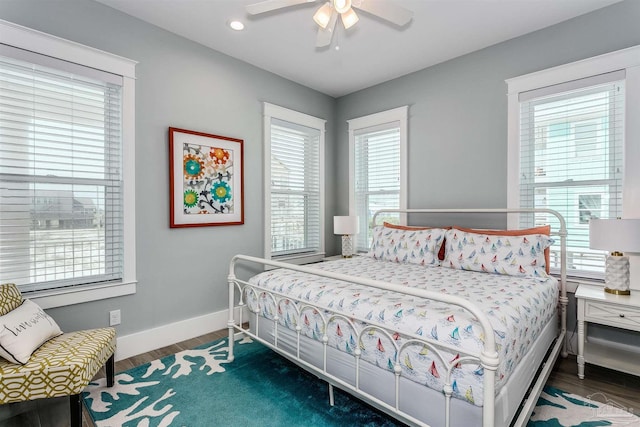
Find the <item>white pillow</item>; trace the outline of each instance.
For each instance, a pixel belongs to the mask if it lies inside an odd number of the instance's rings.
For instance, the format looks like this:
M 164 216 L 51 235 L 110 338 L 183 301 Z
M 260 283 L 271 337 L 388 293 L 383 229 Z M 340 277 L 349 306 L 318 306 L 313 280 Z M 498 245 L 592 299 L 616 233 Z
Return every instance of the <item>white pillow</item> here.
M 523 277 L 547 278 L 545 256 L 544 251 L 554 242 L 549 236 L 541 234 L 521 235 L 498 235 L 466 232 L 454 228 L 446 232 L 446 254 L 443 266 L 455 269 L 477 271 Z
M 52 338 L 62 334 L 61 330 L 54 320 L 48 315 L 35 303 L 26 298 L 21 305 L 0 318 L 0 356 L 13 363 L 26 364 L 34 351 L 47 341 Z
M 375 226 L 372 231 L 373 239 L 368 255 L 377 260 L 387 261 L 406 264 L 408 263 L 426 266 L 440 266 L 440 260 L 438 254 L 444 238 L 445 230 L 440 228 L 429 228 L 421 229 Z

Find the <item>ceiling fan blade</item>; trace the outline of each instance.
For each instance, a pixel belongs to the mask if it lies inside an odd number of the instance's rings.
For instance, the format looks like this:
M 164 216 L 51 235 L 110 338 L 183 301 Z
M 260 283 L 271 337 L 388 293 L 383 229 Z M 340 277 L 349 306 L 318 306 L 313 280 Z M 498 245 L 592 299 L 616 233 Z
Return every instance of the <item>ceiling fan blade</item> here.
M 403 26 L 410 22 L 413 16 L 413 12 L 409 10 L 388 1 L 361 0 L 360 2 L 354 1 L 352 6 L 365 11 L 380 18 L 393 23 L 399 26 Z
M 325 28 L 320 27 L 317 34 L 316 47 L 325 47 L 331 44 L 333 34 L 337 23 L 338 14 L 334 9 L 330 18 L 329 22 Z
M 246 12 L 252 15 L 259 14 L 275 10 L 288 7 L 311 2 L 315 2 L 315 0 L 266 0 L 261 2 L 253 4 L 247 5 L 245 8 Z

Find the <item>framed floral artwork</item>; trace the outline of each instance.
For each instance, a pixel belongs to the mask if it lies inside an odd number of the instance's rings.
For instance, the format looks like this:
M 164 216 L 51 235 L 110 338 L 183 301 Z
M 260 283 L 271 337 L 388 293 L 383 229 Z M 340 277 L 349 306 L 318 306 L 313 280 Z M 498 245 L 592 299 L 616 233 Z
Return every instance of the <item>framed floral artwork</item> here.
M 243 196 L 243 140 L 170 127 L 169 131 L 170 169 L 170 228 L 226 225 L 239 225 L 244 223 Z

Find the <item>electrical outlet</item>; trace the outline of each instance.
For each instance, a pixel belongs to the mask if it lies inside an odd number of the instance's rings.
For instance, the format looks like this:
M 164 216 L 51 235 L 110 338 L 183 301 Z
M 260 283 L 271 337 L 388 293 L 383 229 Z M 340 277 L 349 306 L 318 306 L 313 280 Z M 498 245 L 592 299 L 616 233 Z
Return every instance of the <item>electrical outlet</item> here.
M 109 322 L 110 326 L 115 326 L 120 324 L 121 322 L 121 312 L 118 308 L 118 310 L 114 310 L 109 312 Z

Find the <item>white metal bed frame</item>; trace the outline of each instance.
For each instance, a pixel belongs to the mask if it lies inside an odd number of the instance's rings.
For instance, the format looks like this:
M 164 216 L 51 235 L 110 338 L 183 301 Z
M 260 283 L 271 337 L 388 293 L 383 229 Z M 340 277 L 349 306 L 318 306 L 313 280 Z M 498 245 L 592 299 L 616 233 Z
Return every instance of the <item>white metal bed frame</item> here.
M 453 367 L 458 363 L 472 360 L 478 362 L 484 369 L 482 427 L 493 427 L 495 418 L 495 376 L 499 361 L 494 334 L 485 332 L 485 342 L 481 353 L 462 352 L 463 356 L 453 362 L 446 361 L 440 354 L 439 349 L 447 349 L 447 345 L 421 336 L 403 333 L 408 339 L 400 349 L 392 339 L 396 352 L 394 367 L 395 379 L 395 404 L 391 405 L 364 391 L 359 387 L 360 363 L 360 351 L 358 347 L 354 352 L 355 362 L 355 386 L 327 372 L 327 338 L 326 331 L 328 324 L 337 319 L 347 322 L 356 334 L 358 344 L 363 334 L 373 329 L 391 338 L 393 330 L 366 320 L 352 317 L 348 318 L 339 312 L 269 290 L 264 289 L 237 278 L 236 269 L 238 262 L 292 270 L 442 302 L 458 306 L 472 313 L 485 331 L 493 331 L 487 315 L 471 302 L 460 297 L 418 289 L 409 288 L 374 280 L 325 271 L 306 266 L 301 266 L 244 255 L 235 255 L 230 262 L 228 281 L 229 295 L 229 318 L 227 323 L 229 334 L 229 348 L 228 361 L 234 361 L 234 336 L 236 331 L 247 335 L 275 351 L 329 383 L 330 404 L 333 405 L 333 386 L 337 386 L 408 425 L 429 426 L 399 409 L 400 355 L 407 346 L 419 343 L 426 346 L 436 354 L 447 368 L 444 390 L 445 400 L 445 417 L 446 427 L 450 426 L 450 403 L 453 390 L 450 379 Z M 319 368 L 300 358 L 300 341 L 301 335 L 300 318 L 296 323 L 297 342 L 295 355 L 278 347 L 279 320 L 276 312 L 273 324 L 274 344 L 270 343 L 259 337 L 260 319 L 258 306 L 253 310 L 255 334 L 245 327 L 241 309 L 238 321 L 234 319 L 236 287 L 239 292 L 239 306 L 244 307 L 243 294 L 250 291 L 256 299 L 260 296 L 271 300 L 275 306 L 284 301 L 294 302 L 298 317 L 305 309 L 317 309 L 323 320 L 323 367 Z M 540 370 L 511 425 L 521 426 L 526 424 L 548 377 L 559 354 L 566 358 L 566 308 L 568 301 L 566 293 L 566 227 L 564 218 L 556 211 L 549 209 L 408 209 L 404 210 L 380 210 L 374 215 L 373 225 L 380 213 L 422 214 L 485 213 L 517 214 L 522 213 L 546 213 L 556 216 L 559 221 L 559 230 L 550 234 L 560 238 L 560 331 Z M 353 320 L 368 325 L 358 331 Z

